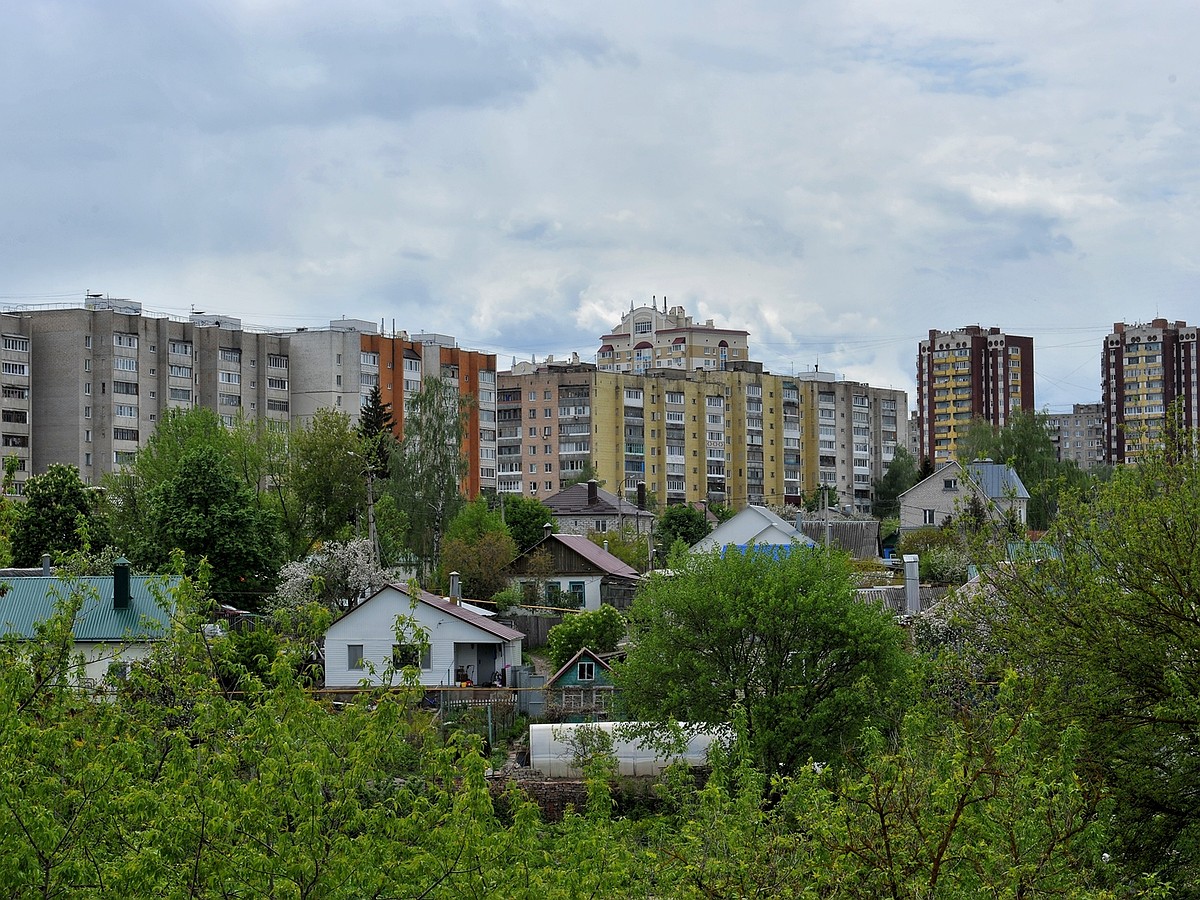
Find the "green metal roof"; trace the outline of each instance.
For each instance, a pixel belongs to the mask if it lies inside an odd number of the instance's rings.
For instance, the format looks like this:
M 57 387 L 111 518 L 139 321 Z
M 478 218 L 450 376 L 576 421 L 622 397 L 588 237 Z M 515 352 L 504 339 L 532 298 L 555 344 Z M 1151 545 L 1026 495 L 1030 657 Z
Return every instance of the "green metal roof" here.
M 130 603 L 125 609 L 113 609 L 113 576 L 82 578 L 68 582 L 57 577 L 15 577 L 1 583 L 8 589 L 0 599 L 0 635 L 30 639 L 35 636 L 35 625 L 50 618 L 57 604 L 69 597 L 73 591 L 83 592 L 85 598 L 74 625 L 74 636 L 77 641 L 121 641 L 133 639 L 160 639 L 169 631 L 170 611 L 161 604 L 170 603 L 169 590 L 178 579 L 165 580 L 160 576 L 136 576 L 130 575 Z M 161 603 L 156 593 L 162 596 Z

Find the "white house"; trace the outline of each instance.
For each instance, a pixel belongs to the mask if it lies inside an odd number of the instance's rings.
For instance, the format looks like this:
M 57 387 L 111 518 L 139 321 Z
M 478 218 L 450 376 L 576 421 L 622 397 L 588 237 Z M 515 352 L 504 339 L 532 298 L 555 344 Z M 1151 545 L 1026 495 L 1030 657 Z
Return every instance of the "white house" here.
M 694 552 L 705 552 L 733 546 L 743 550 L 754 545 L 765 545 L 774 547 L 798 545 L 812 547 L 815 542 L 793 525 L 765 507 L 749 505 L 734 516 L 722 523 L 692 547 Z
M 1022 526 L 1026 521 L 1029 494 L 1012 466 L 987 460 L 975 460 L 965 468 L 952 460 L 899 496 L 901 529 L 908 530 L 928 526 L 937 526 L 967 510 L 974 496 L 992 521 L 1009 515 Z
M 441 597 L 422 591 L 414 600 L 404 585 L 388 584 L 333 622 L 325 634 L 325 687 L 334 688 L 383 683 L 389 671 L 410 665 L 419 667 L 422 685 L 491 684 L 498 675 L 506 685 L 510 668 L 521 665 L 523 634 L 469 609 L 454 599 Z

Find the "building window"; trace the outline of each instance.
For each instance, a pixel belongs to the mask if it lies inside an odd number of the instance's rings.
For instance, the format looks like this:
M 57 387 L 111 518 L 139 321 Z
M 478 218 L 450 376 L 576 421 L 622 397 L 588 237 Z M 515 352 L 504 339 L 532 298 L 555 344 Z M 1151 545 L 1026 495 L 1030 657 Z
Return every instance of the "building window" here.
M 26 400 L 29 396 L 29 388 L 25 387 L 10 385 L 3 385 L 2 391 L 0 391 L 0 395 L 6 399 L 13 399 Z
M 350 670 L 359 670 L 364 669 L 363 644 L 349 644 L 347 647 L 347 668 Z
M 22 410 L 4 409 L 0 415 L 0 420 L 6 423 L 23 424 L 28 424 L 28 411 Z
M 944 490 L 949 491 L 957 491 L 957 478 L 945 478 L 944 481 Z
M 286 355 L 272 354 L 268 354 L 268 368 L 288 369 L 288 358 Z
M 118 395 L 138 396 L 139 392 L 139 384 L 135 382 L 113 381 L 113 394 Z
M 572 581 L 568 583 L 568 594 L 572 596 L 576 602 L 578 606 L 582 607 L 585 600 L 585 582 L 581 581 Z
M 132 357 L 116 356 L 113 361 L 113 368 L 118 371 L 135 372 L 138 370 L 136 358 Z
M 221 361 L 241 364 L 241 350 L 238 348 L 222 347 L 219 350 L 219 358 Z
M 136 334 L 122 333 L 113 333 L 113 346 L 132 349 L 136 349 L 138 345 L 138 337 Z
M 933 509 L 923 509 L 923 523 L 926 525 L 932 525 L 936 524 L 936 511 Z
M 115 427 L 113 430 L 113 436 L 114 440 L 138 442 L 139 438 L 139 434 L 138 429 Z
M 578 663 L 577 674 L 577 680 L 582 681 L 593 681 L 595 678 L 595 664 L 591 661 L 582 661 Z
M 227 371 L 219 371 L 219 382 L 225 384 L 240 384 L 240 373 Z
M 5 335 L 3 338 L 3 349 L 9 351 L 24 352 L 28 352 L 29 348 L 29 339 L 24 337 L 9 336 Z
M 176 341 L 169 341 L 168 348 L 170 354 L 183 355 L 189 357 L 192 355 L 192 345 L 190 342 Z
M 288 391 L 288 381 L 286 378 L 272 377 L 267 377 L 268 389 Z
M 2 364 L 2 370 L 4 375 L 10 375 L 27 377 L 29 373 L 29 367 L 27 363 L 20 363 L 5 361 Z

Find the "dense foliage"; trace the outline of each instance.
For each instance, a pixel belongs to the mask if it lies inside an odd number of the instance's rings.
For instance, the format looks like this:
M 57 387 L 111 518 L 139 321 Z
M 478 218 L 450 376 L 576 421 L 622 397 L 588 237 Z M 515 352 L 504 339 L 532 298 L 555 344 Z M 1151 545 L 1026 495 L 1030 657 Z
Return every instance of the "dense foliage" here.
M 550 629 L 547 641 L 549 655 L 554 666 L 561 667 L 580 649 L 587 648 L 596 653 L 605 653 L 615 650 L 626 632 L 626 624 L 620 613 L 613 606 L 603 605 L 598 609 L 569 616 L 561 623 Z
M 654 574 L 638 595 L 631 612 L 631 648 L 625 663 L 616 667 L 618 685 L 630 716 L 658 721 L 676 719 L 708 725 L 729 722 L 737 705 L 744 704 L 753 752 L 767 772 L 794 772 L 811 758 L 823 763 L 836 760 L 868 724 L 880 722 L 888 699 L 900 684 L 907 662 L 900 633 L 888 612 L 854 598 L 847 557 L 829 551 L 798 548 L 777 558 L 766 547 L 742 552 L 675 555 L 666 574 Z

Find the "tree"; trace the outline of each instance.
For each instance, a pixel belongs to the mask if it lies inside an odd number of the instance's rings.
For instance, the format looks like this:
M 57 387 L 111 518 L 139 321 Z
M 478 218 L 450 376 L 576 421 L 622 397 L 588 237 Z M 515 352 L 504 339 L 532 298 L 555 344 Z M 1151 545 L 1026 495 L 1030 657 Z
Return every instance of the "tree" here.
M 655 531 L 661 553 L 666 556 L 676 541 L 681 541 L 686 547 L 691 547 L 710 533 L 711 527 L 703 513 L 689 505 L 670 505 L 663 512 L 655 526 Z
M 466 460 L 462 449 L 465 425 L 465 402 L 454 385 L 440 378 L 431 378 L 424 381 L 421 389 L 406 403 L 403 437 L 392 457 L 390 478 L 386 487 L 395 499 L 408 524 L 407 548 L 421 569 L 423 582 L 428 582 L 440 557 L 443 532 L 463 501 L 460 490 L 460 482 L 466 471 Z
M 391 454 L 395 446 L 395 427 L 390 404 L 383 403 L 379 386 L 375 384 L 372 388 L 365 405 L 361 408 L 359 416 L 358 432 L 373 461 L 373 475 L 381 479 L 388 477 Z
M 270 590 L 283 557 L 277 517 L 257 507 L 249 491 L 238 481 L 227 460 L 211 447 L 201 447 L 184 454 L 177 474 L 152 489 L 146 498 L 147 540 L 135 548 L 135 562 L 154 571 L 167 567 L 172 549 L 184 553 L 186 573 L 198 573 L 203 558 L 212 569 L 211 586 L 213 594 L 230 602 L 255 607 Z
M 669 563 L 671 575 L 652 575 L 639 594 L 631 611 L 631 647 L 625 664 L 617 666 L 617 683 L 630 714 L 657 721 L 678 719 L 705 726 L 730 722 L 737 706 L 745 707 L 749 737 L 759 762 L 767 772 L 793 771 L 810 758 L 833 763 L 856 739 L 864 726 L 879 719 L 888 693 L 907 665 L 902 636 L 888 612 L 854 598 L 847 557 L 829 551 L 797 548 L 779 558 L 762 549 L 742 553 L 676 554 Z
M 585 647 L 597 653 L 613 652 L 626 632 L 625 620 L 615 608 L 603 603 L 599 609 L 568 616 L 562 623 L 550 628 L 547 639 L 548 650 L 553 664 L 557 667 L 564 665 L 576 652 Z
M 81 481 L 77 467 L 53 463 L 44 474 L 31 476 L 25 481 L 25 503 L 18 511 L 12 532 L 14 565 L 25 567 L 40 566 L 43 553 L 49 553 L 53 556 L 76 551 L 93 543 L 98 547 L 107 543 L 107 527 L 97 513 L 98 497 Z
M 1064 495 L 1058 515 L 1040 550 L 1019 563 L 989 564 L 984 571 L 997 602 L 978 604 L 974 611 L 989 632 L 1003 640 L 1008 657 L 1047 685 L 1046 707 L 1062 726 L 1081 723 L 1096 780 L 1116 796 L 1114 855 L 1128 872 L 1166 871 L 1178 885 L 1200 885 L 1200 727 L 1200 508 L 1200 453 L 1195 432 L 1179 432 L 1168 425 L 1161 446 L 1137 465 L 1118 469 L 1108 483 Z
M 336 615 L 389 581 L 389 573 L 375 565 L 372 560 L 369 542 L 363 538 L 344 542 L 330 541 L 304 559 L 287 563 L 280 570 L 274 591 L 266 605 L 269 609 L 294 611 L 309 603 L 319 603 Z
M 508 580 L 505 569 L 517 555 L 516 546 L 497 510 L 490 509 L 485 498 L 481 497 L 463 507 L 448 526 L 442 547 L 442 563 L 443 585 L 450 571 L 457 571 L 461 575 L 463 595 L 467 597 L 487 600 L 506 587 Z
M 607 547 L 608 552 L 639 572 L 644 571 L 648 568 L 650 561 L 649 557 L 651 536 L 649 532 L 641 532 L 634 526 L 627 523 L 620 528 L 604 532 L 589 532 L 587 538 L 598 545 Z
M 916 459 L 902 446 L 897 446 L 892 459 L 883 477 L 875 482 L 875 500 L 873 513 L 878 518 L 882 519 L 899 517 L 900 511 L 899 496 L 920 481 Z
M 1072 461 L 1059 462 L 1051 436 L 1048 413 L 1022 409 L 1013 413 L 1004 427 L 996 428 L 980 419 L 973 422 L 958 443 L 958 457 L 964 467 L 975 459 L 989 459 L 1012 466 L 1030 494 L 1027 516 L 1028 527 L 1035 530 L 1045 530 L 1056 513 L 1058 494 L 1067 487 L 1080 487 L 1089 481 L 1089 477 Z
M 322 542 L 349 538 L 365 509 L 366 495 L 366 469 L 372 462 L 347 414 L 331 408 L 320 408 L 306 426 L 296 428 L 290 435 L 291 453 L 290 483 L 301 509 L 309 547 Z
M 536 498 L 515 495 L 502 497 L 502 505 L 504 521 L 516 545 L 518 553 L 522 553 L 534 546 L 543 539 L 545 524 L 554 526 L 556 521 L 553 513 L 546 505 Z

